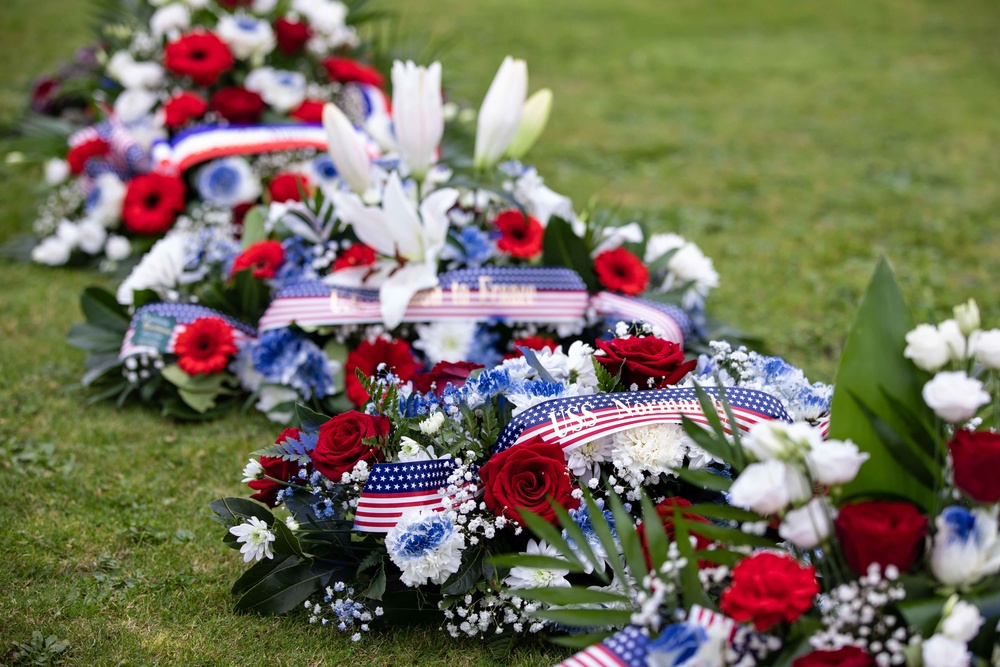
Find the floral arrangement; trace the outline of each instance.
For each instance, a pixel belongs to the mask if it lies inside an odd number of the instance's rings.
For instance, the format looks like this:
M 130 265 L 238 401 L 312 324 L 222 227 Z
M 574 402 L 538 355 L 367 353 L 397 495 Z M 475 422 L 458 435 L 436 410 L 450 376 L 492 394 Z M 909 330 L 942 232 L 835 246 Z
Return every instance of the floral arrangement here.
M 998 654 L 997 575 L 1000 571 L 1000 530 L 996 514 L 1000 493 L 991 472 L 1000 440 L 995 433 L 1000 386 L 999 330 L 982 330 L 974 301 L 956 308 L 954 320 L 914 327 L 891 272 L 884 263 L 875 274 L 845 346 L 827 437 L 821 417 L 810 422 L 786 413 L 780 384 L 771 383 L 772 394 L 739 385 L 760 383 L 761 369 L 782 369 L 786 389 L 809 387 L 815 395 L 829 395 L 829 388 L 809 384 L 784 362 L 715 345 L 715 358 L 684 361 L 668 341 L 645 334 L 643 324 L 624 325 L 610 341 L 526 355 L 424 394 L 385 370 L 364 382 L 374 400 L 362 411 L 327 418 L 303 411 L 302 430 L 285 430 L 273 446 L 258 452 L 243 472 L 256 500 L 288 512 L 285 521 L 252 501 L 230 498 L 212 503 L 217 519 L 227 527 L 226 542 L 255 563 L 234 586 L 239 608 L 281 613 L 304 605 L 311 621 L 335 626 L 359 639 L 364 631 L 399 618 L 399 609 L 438 609 L 451 636 L 489 637 L 540 632 L 583 650 L 562 665 L 614 664 L 683 667 L 735 665 L 918 665 L 940 667 L 993 664 Z M 714 387 L 699 382 L 708 366 L 716 368 Z M 721 372 L 736 365 L 742 378 L 726 381 Z
M 100 48 L 36 88 L 32 108 L 52 115 L 68 111 L 93 123 L 69 134 L 66 155 L 46 161 L 45 179 L 52 189 L 33 226 L 37 241 L 30 253 L 32 261 L 50 265 L 102 262 L 105 270 L 127 265 L 129 257 L 143 254 L 153 241 L 180 222 L 197 227 L 223 223 L 238 228 L 247 209 L 259 201 L 284 201 L 314 184 L 315 158 L 325 146 L 321 131 L 307 127 L 320 122 L 323 105 L 333 101 L 357 124 L 388 124 L 381 73 L 358 59 L 372 50 L 359 36 L 357 26 L 368 18 L 366 12 L 334 0 L 174 0 L 162 3 L 144 0 L 114 13 L 102 31 Z
M 101 388 L 96 397 L 123 400 L 132 395 L 160 404 L 169 415 L 200 420 L 248 402 L 278 421 L 290 422 L 296 401 L 326 415 L 365 405 L 371 399 L 356 377 L 358 369 L 367 378 L 385 363 L 400 380 L 420 383 L 448 364 L 492 367 L 523 349 L 550 350 L 578 339 L 592 342 L 605 333 L 608 318 L 641 318 L 674 343 L 694 349 L 711 324 L 704 313 L 705 297 L 719 280 L 711 261 L 697 246 L 674 234 L 646 234 L 637 222 L 622 226 L 596 210 L 577 216 L 569 199 L 548 189 L 535 170 L 519 161 L 542 133 L 552 101 L 548 90 L 528 96 L 525 63 L 507 59 L 499 70 L 479 112 L 472 166 L 460 155 L 441 161 L 446 115 L 441 92 L 439 64 L 423 67 L 397 61 L 392 69 L 393 136 L 380 142 L 388 152 L 371 151 L 371 140 L 336 106 L 327 104 L 323 116 L 330 152 L 314 159 L 308 179 L 286 179 L 282 195 L 246 212 L 238 242 L 224 220 L 204 226 L 187 213 L 151 248 L 113 295 L 89 289 L 82 299 L 88 322 L 71 333 L 71 343 L 92 352 L 85 384 Z M 212 189 L 221 182 L 231 191 L 257 188 L 250 168 L 229 157 L 202 166 L 197 182 L 205 181 L 205 202 L 219 201 Z M 197 348 L 186 345 L 191 326 L 206 332 Z M 198 215 L 214 219 L 218 213 L 204 205 Z M 206 355 L 214 361 L 205 365 L 190 356 Z M 284 176 L 271 181 L 274 192 Z

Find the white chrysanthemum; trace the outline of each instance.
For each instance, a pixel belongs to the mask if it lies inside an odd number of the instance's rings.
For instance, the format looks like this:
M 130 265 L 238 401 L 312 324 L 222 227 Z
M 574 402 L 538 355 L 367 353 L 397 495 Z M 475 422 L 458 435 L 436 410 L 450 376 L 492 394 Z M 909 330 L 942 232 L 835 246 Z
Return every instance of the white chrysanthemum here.
M 456 362 L 464 360 L 473 342 L 477 326 L 475 322 L 470 321 L 465 323 L 451 322 L 441 322 L 415 326 L 419 339 L 413 342 L 413 347 L 423 352 L 432 365 L 442 361 Z
M 459 570 L 465 543 L 464 535 L 443 512 L 410 511 L 403 514 L 398 523 L 387 533 L 385 544 L 391 560 L 402 572 L 401 581 L 406 585 L 412 587 L 420 586 L 430 582 L 438 584 L 442 583 Z
M 423 421 L 419 425 L 421 432 L 428 436 L 436 434 L 444 424 L 445 420 L 445 416 L 443 412 L 437 411 L 430 415 Z
M 273 30 L 267 21 L 258 19 L 246 14 L 224 16 L 220 19 L 216 28 L 217 35 L 228 45 L 234 56 L 238 59 L 245 60 L 266 55 L 276 47 L 276 40 Z
M 274 533 L 270 531 L 266 523 L 256 517 L 251 517 L 244 523 L 230 528 L 229 532 L 237 537 L 237 542 L 243 544 L 240 551 L 244 556 L 244 563 L 253 560 L 260 560 L 264 558 L 273 559 L 274 555 L 271 549 L 271 544 L 276 538 Z
M 504 582 L 505 585 L 513 589 L 526 589 L 548 587 L 569 587 L 570 585 L 566 577 L 569 573 L 569 569 L 553 569 L 529 567 L 513 567 Z M 557 549 L 548 545 L 543 541 L 529 540 L 526 549 L 526 555 L 539 555 L 553 557 L 561 557 Z
M 186 240 L 183 234 L 177 233 L 168 235 L 154 244 L 119 287 L 117 293 L 117 301 L 124 305 L 132 305 L 134 292 L 145 289 L 155 290 L 162 298 L 178 286 L 184 272 Z
M 612 438 L 602 437 L 583 444 L 567 452 L 567 466 L 573 474 L 585 483 L 592 477 L 596 477 L 598 464 L 612 460 Z
M 650 475 L 670 474 L 677 468 L 681 466 L 692 441 L 678 424 L 654 424 L 641 426 L 614 434 L 612 452 L 614 465 L 623 478 L 641 483 L 643 472 Z
M 154 38 L 158 40 L 167 37 L 173 39 L 190 26 L 191 20 L 191 13 L 189 8 L 182 4 L 172 3 L 157 9 L 153 14 L 150 20 L 150 31 Z
M 81 221 L 78 226 L 78 246 L 84 252 L 93 255 L 102 253 L 107 236 L 107 230 L 97 221 L 89 218 Z
M 582 341 L 573 341 L 566 353 L 568 360 L 569 380 L 587 388 L 594 389 L 598 386 L 598 382 L 593 360 L 595 349 Z
M 258 480 L 262 478 L 264 474 L 264 469 L 257 459 L 249 459 L 248 463 L 244 468 L 242 472 L 243 476 L 242 483 L 246 483 Z
M 130 242 L 126 237 L 112 234 L 107 237 L 104 250 L 107 259 L 115 262 L 123 260 L 130 256 L 132 248 Z
M 250 72 L 245 79 L 244 88 L 260 94 L 265 103 L 280 113 L 285 113 L 299 106 L 306 98 L 307 81 L 304 75 L 298 72 L 282 70 L 277 70 L 271 67 L 260 67 Z

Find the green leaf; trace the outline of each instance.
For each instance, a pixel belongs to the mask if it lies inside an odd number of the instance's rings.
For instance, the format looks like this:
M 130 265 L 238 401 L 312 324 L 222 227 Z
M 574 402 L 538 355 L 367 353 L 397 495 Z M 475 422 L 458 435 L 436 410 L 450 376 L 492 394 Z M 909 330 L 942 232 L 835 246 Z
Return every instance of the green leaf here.
M 233 497 L 227 497 L 212 501 L 209 505 L 214 514 L 212 518 L 228 528 L 242 523 L 247 518 L 256 517 L 271 526 L 275 521 L 273 514 L 264 506 L 248 499 Z
M 488 562 L 497 567 L 523 567 L 556 570 L 567 570 L 573 572 L 583 572 L 584 568 L 579 564 L 572 564 L 561 558 L 549 556 L 522 554 L 506 554 L 490 556 Z
M 859 407 L 880 439 L 887 451 L 898 464 L 912 475 L 913 479 L 928 489 L 933 490 L 936 485 L 936 477 L 940 477 L 943 473 L 942 469 L 932 470 L 933 462 L 929 462 L 925 459 L 920 447 L 912 443 L 898 433 L 884 420 L 866 405 L 861 399 L 854 397 Z
M 318 431 L 320 427 L 331 419 L 331 417 L 324 415 L 313 410 L 302 404 L 296 403 L 295 408 L 295 416 L 300 429 L 307 432 L 313 432 Z
M 701 536 L 730 546 L 749 546 L 761 548 L 771 548 L 775 547 L 775 541 L 767 537 L 747 533 L 737 528 L 732 528 L 710 523 L 694 522 L 688 521 L 689 530 Z M 684 509 L 689 512 L 689 507 Z
M 82 323 L 72 326 L 66 341 L 72 347 L 94 353 L 117 353 L 121 347 L 123 338 L 119 333 L 88 323 Z
M 272 523 L 271 529 L 275 534 L 276 538 L 272 546 L 275 553 L 282 554 L 289 554 L 304 558 L 305 554 L 302 549 L 298 539 L 290 528 L 283 521 L 277 520 Z
M 286 558 L 262 559 L 246 570 L 237 580 L 234 584 L 231 592 L 238 595 L 248 590 L 257 584 L 276 570 L 285 567 L 292 567 L 300 561 L 297 557 L 291 556 Z
M 526 527 L 530 529 L 534 534 L 542 539 L 549 545 L 557 549 L 561 555 L 565 557 L 568 562 L 583 569 L 583 565 L 559 531 L 543 518 L 529 511 L 519 509 L 519 513 Z M 550 498 L 550 505 L 555 503 Z
M 593 551 L 588 540 L 579 525 L 573 520 L 568 511 L 557 503 L 553 503 L 552 507 L 560 521 L 560 523 L 568 537 L 573 543 L 584 560 L 584 565 L 590 564 L 593 568 L 592 574 L 607 584 L 608 579 L 604 571 L 605 567 L 603 559 L 599 559 Z
M 703 428 L 685 415 L 682 415 L 682 426 L 685 432 L 696 444 L 714 457 L 731 465 L 735 464 L 733 448 L 724 435 L 720 436 Z
M 518 589 L 513 593 L 523 599 L 539 601 L 552 605 L 562 606 L 573 605 L 631 604 L 630 598 L 624 595 L 605 591 L 575 586 L 571 587 L 547 587 L 523 589 Z
M 899 466 L 881 437 L 854 398 L 858 398 L 898 433 L 906 430 L 891 409 L 879 387 L 886 387 L 912 414 L 934 424 L 930 409 L 924 404 L 920 391 L 928 377 L 903 356 L 906 333 L 914 328 L 913 320 L 894 276 L 886 260 L 882 258 L 866 291 L 848 336 L 837 374 L 831 412 L 832 418 L 830 438 L 841 440 L 851 439 L 861 450 L 870 454 L 870 459 L 862 466 L 858 476 L 843 489 L 848 496 L 889 495 L 901 496 L 924 508 L 932 507 L 934 494 Z
M 584 649 L 602 641 L 612 635 L 614 631 L 606 631 L 604 632 L 598 632 L 586 633 L 568 636 L 559 636 L 548 638 L 550 642 L 561 646 L 578 649 Z
M 685 608 L 696 604 L 715 611 L 716 607 L 705 591 L 700 581 L 698 560 L 690 541 L 691 524 L 684 516 L 684 509 L 674 505 L 674 537 L 680 554 L 687 562 L 680 572 L 681 588 L 681 595 Z M 698 523 L 696 528 L 700 535 L 704 524 Z
M 646 493 L 643 493 L 641 499 L 643 523 L 647 546 L 648 554 L 654 570 L 659 571 L 666 559 L 669 543 L 661 518 Z
M 601 393 L 613 393 L 620 380 L 621 371 L 625 364 L 619 365 L 619 372 L 613 377 L 605 366 L 598 361 L 598 357 L 592 357 L 592 362 L 598 382 L 598 387 Z
M 130 319 L 126 308 L 118 303 L 115 297 L 109 291 L 96 287 L 88 287 L 82 293 L 80 299 L 80 305 L 87 322 L 97 327 L 118 333 L 123 337 L 127 331 Z
M 714 503 L 701 503 L 685 508 L 686 514 L 695 514 L 710 519 L 733 520 L 743 522 L 756 522 L 765 521 L 766 518 L 754 512 L 731 506 L 726 504 Z
M 386 589 L 386 585 L 387 581 L 384 566 L 379 568 L 378 572 L 372 580 L 365 594 L 366 599 L 367 598 L 381 601 Z
M 633 577 L 639 582 L 647 576 L 648 569 L 640 541 L 635 529 L 635 525 L 630 515 L 625 510 L 620 498 L 613 492 L 609 492 L 608 499 L 614 519 L 619 541 L 621 545 L 621 552 L 624 556 L 629 569 Z
M 241 241 L 242 247 L 245 249 L 254 243 L 267 239 L 268 235 L 264 225 L 267 217 L 266 210 L 263 206 L 258 205 L 253 207 L 246 213 L 243 223 Z
M 592 527 L 600 542 L 617 577 L 620 582 L 625 582 L 629 580 L 620 561 L 616 556 L 620 551 L 620 546 L 613 533 L 606 517 L 598 506 L 589 490 L 584 489 L 584 501 L 587 505 Z M 628 529 L 632 527 L 631 519 L 626 526 L 620 528 Z M 616 524 L 616 533 L 619 528 Z
M 733 480 L 718 474 L 711 473 L 706 470 L 676 469 L 673 471 L 680 479 L 696 487 L 712 491 L 728 491 L 732 484 Z
M 624 626 L 630 623 L 632 614 L 631 610 L 597 609 L 548 609 L 535 612 L 532 616 L 552 621 L 559 624 L 571 627 L 582 627 L 587 628 L 613 626 Z
M 307 598 L 322 587 L 331 575 L 329 568 L 314 565 L 310 560 L 293 566 L 279 569 L 266 576 L 256 585 L 245 592 L 236 605 L 237 611 L 253 611 L 266 614 L 282 614 L 299 608 Z
M 485 552 L 483 549 L 467 549 L 462 559 L 459 570 L 450 576 L 441 587 L 442 594 L 451 596 L 458 595 L 463 595 L 473 589 L 481 577 L 483 570 L 483 560 Z
M 600 287 L 593 266 L 589 250 L 584 240 L 575 235 L 569 222 L 557 217 L 551 217 L 547 226 L 543 238 L 543 264 L 549 266 L 560 266 L 572 269 L 578 273 L 591 292 L 599 291 Z

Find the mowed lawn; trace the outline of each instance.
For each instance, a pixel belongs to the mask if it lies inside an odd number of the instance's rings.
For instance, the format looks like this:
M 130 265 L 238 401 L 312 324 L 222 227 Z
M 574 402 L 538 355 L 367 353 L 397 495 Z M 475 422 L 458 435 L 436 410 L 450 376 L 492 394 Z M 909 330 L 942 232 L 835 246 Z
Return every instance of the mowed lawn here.
M 406 35 L 458 38 L 443 60 L 450 97 L 478 104 L 498 63 L 508 53 L 528 59 L 532 88 L 552 87 L 556 101 L 550 127 L 531 157 L 552 187 L 583 205 L 592 198 L 692 238 L 715 260 L 723 282 L 710 301 L 714 314 L 766 339 L 771 350 L 804 367 L 813 378 L 831 381 L 852 311 L 880 252 L 890 256 L 918 317 L 946 317 L 952 304 L 976 296 L 987 323 L 1000 327 L 1000 38 L 1000 7 L 992 0 L 847 0 L 619 0 L 410 0 L 397 3 Z M 195 426 L 166 422 L 147 409 L 80 408 L 83 395 L 72 388 L 83 367 L 83 355 L 63 345 L 68 328 L 79 319 L 77 295 L 83 287 L 103 280 L 81 272 L 2 264 L 0 290 L 0 664 L 12 642 L 27 642 L 35 630 L 69 640 L 68 665 L 323 665 L 489 664 L 493 657 L 475 641 L 452 642 L 425 628 L 374 633 L 357 645 L 296 615 L 282 619 L 234 615 L 228 589 L 242 568 L 235 553 L 221 546 L 219 528 L 208 519 L 207 503 L 217 496 L 242 494 L 239 472 L 247 454 L 273 438 L 276 428 L 253 414 Z M 24 106 L 30 79 L 71 56 L 88 38 L 84 0 L 2 0 L 0 9 L 0 119 L 9 120 Z M 27 229 L 39 171 L 7 166 L 0 175 L 0 240 Z M 551 665 L 563 652 L 529 644 L 508 658 L 514 665 Z

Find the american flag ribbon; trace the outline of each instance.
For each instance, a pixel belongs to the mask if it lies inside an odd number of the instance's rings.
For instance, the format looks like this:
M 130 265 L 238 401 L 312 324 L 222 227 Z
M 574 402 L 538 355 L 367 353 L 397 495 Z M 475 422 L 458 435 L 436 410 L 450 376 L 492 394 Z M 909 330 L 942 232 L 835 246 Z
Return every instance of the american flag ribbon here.
M 616 317 L 626 321 L 642 321 L 658 327 L 663 331 L 663 338 L 681 345 L 692 335 L 693 327 L 691 320 L 681 308 L 668 304 L 663 304 L 648 300 L 604 291 L 592 296 L 591 305 L 598 313 L 607 317 Z
M 649 650 L 650 639 L 638 626 L 629 626 L 610 637 L 581 651 L 555 666 L 556 667 L 646 667 Z
M 518 322 L 545 322 L 560 323 L 581 321 L 590 302 L 585 284 L 573 270 L 556 267 L 484 267 L 446 272 L 439 275 L 440 288 L 420 292 L 411 300 L 402 322 L 483 321 L 500 319 Z M 321 281 L 305 281 L 280 290 L 259 322 L 260 331 L 287 327 L 293 324 L 315 326 L 376 323 L 383 321 L 378 290 L 337 287 L 328 285 Z
M 443 491 L 448 485 L 448 478 L 456 466 L 453 459 L 436 459 L 427 461 L 387 463 L 378 463 L 372 466 L 356 509 L 354 529 L 360 532 L 386 533 L 394 527 L 404 512 L 415 510 L 440 511 L 450 506 L 451 500 Z
M 138 175 L 149 171 L 151 164 L 149 154 L 138 144 L 133 135 L 121 122 L 112 117 L 111 119 L 82 129 L 71 135 L 68 141 L 69 146 L 73 148 L 89 141 L 101 139 L 107 142 L 110 148 L 109 153 L 101 157 L 89 159 L 84 172 L 80 178 L 80 183 L 85 194 L 91 191 L 98 176 L 108 172 L 114 173 L 119 179 L 126 182 Z
M 252 326 L 209 308 L 193 304 L 163 303 L 152 303 L 137 309 L 126 332 L 119 355 L 119 360 L 140 353 L 172 353 L 177 337 L 184 332 L 189 324 L 200 318 L 211 317 L 222 319 L 230 326 L 237 345 L 256 337 L 256 331 Z
M 598 394 L 553 399 L 529 408 L 511 420 L 501 434 L 494 447 L 494 454 L 524 442 L 537 438 L 558 444 L 567 452 L 597 438 L 640 426 L 652 424 L 680 424 L 684 416 L 703 426 L 710 424 L 693 388 L 674 388 Z M 738 429 L 745 431 L 758 422 L 775 420 L 792 421 L 780 402 L 769 394 L 756 390 L 726 387 L 725 393 Z M 703 387 L 704 391 L 712 398 L 719 418 L 726 431 L 730 432 L 734 425 L 730 424 L 716 387 Z
M 739 627 L 734 620 L 720 613 L 705 608 L 699 605 L 692 605 L 688 618 L 688 622 L 693 623 L 702 627 L 707 631 L 718 630 L 719 634 L 725 637 L 728 642 L 732 642 L 737 634 Z

